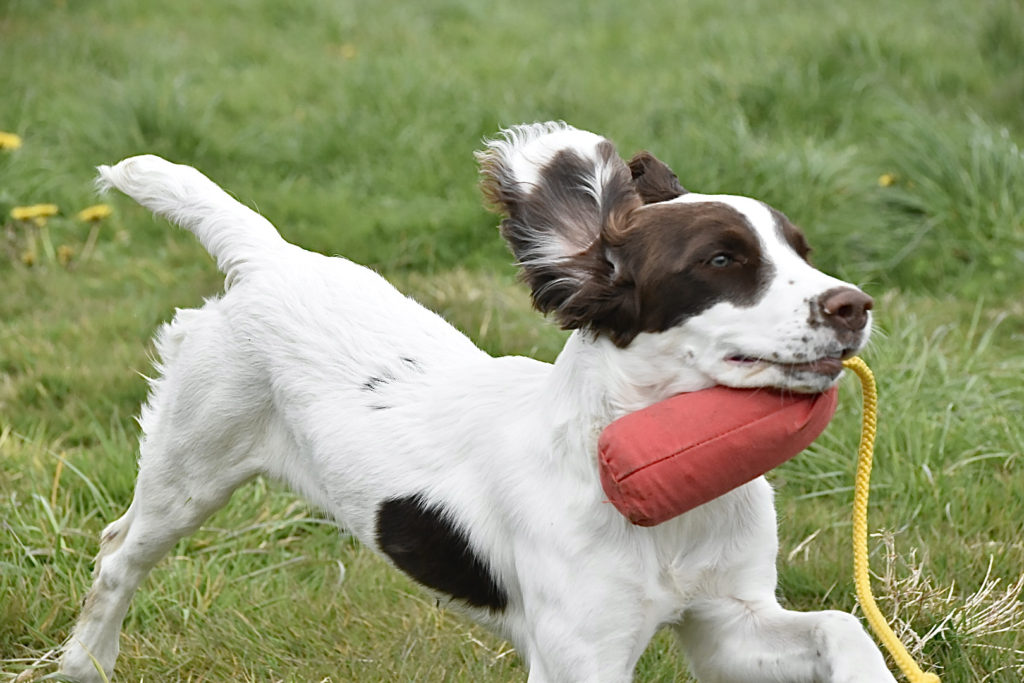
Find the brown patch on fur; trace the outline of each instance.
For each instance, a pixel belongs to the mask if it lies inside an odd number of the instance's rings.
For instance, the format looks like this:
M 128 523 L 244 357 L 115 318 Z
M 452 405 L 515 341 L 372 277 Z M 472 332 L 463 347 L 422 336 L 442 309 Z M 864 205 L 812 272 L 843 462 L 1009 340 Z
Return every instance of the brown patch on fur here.
M 771 277 L 772 267 L 764 261 L 759 240 L 743 216 L 723 203 L 704 203 L 649 206 L 631 214 L 628 227 L 593 245 L 583 257 L 595 264 L 615 264 L 611 273 L 605 268 L 596 268 L 555 313 L 565 328 L 584 328 L 609 337 L 617 346 L 626 347 L 639 333 L 665 331 L 720 301 L 729 301 L 739 306 L 748 306 L 756 303 Z M 726 263 L 719 264 L 715 257 L 725 257 Z
M 810 263 L 810 254 L 812 250 L 802 230 L 793 224 L 786 215 L 774 208 L 768 207 L 776 222 L 776 227 L 783 240 L 806 262 Z
M 628 163 L 636 190 L 645 204 L 667 201 L 687 193 L 686 189 L 680 184 L 676 175 L 667 165 L 645 150 L 635 154 Z
M 725 204 L 714 202 L 647 206 L 636 213 L 626 239 L 612 249 L 615 260 L 621 262 L 620 288 L 628 282 L 634 291 L 637 315 L 632 328 L 617 330 L 611 338 L 622 347 L 639 333 L 664 331 L 721 301 L 728 301 L 739 306 L 750 306 L 758 301 L 772 274 L 772 267 L 764 261 L 760 243 L 753 229 L 741 214 Z

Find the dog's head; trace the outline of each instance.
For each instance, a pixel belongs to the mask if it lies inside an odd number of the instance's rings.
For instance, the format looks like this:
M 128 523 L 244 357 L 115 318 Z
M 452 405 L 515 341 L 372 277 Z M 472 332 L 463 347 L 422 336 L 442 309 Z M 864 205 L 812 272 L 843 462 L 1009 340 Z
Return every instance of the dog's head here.
M 863 348 L 870 332 L 872 299 L 854 286 L 822 273 L 809 264 L 806 237 L 780 212 L 752 198 L 686 192 L 669 167 L 645 151 L 624 162 L 609 140 L 558 122 L 513 127 L 479 153 L 485 197 L 505 216 L 500 229 L 521 266 L 537 309 L 552 315 L 564 328 L 586 330 L 625 349 L 657 334 L 659 349 L 668 343 L 685 362 L 704 375 L 709 382 L 739 387 L 772 386 L 801 391 L 820 391 L 834 382 L 841 372 L 841 361 Z

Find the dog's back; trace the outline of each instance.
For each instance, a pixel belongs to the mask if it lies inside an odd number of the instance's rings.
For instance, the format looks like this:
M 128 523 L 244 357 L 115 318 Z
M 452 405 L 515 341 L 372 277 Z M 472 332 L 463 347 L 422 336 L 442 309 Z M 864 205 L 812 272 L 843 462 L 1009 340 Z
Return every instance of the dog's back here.
M 456 422 L 469 420 L 493 402 L 509 402 L 509 374 L 544 373 L 545 365 L 528 359 L 492 359 L 441 317 L 402 294 L 374 271 L 340 257 L 328 257 L 287 244 L 268 221 L 238 202 L 195 169 L 143 155 L 100 170 L 102 183 L 119 189 L 154 211 L 196 234 L 226 275 L 225 294 L 207 301 L 201 309 L 180 311 L 156 336 L 160 370 L 140 423 L 150 441 L 168 424 L 178 431 L 195 430 L 197 440 L 211 433 L 209 421 L 193 419 L 206 414 L 217 420 L 226 441 L 245 443 L 247 470 L 283 479 L 319 505 L 339 515 L 341 523 L 372 545 L 376 499 L 358 495 L 399 486 L 395 476 L 416 480 L 420 468 L 451 467 L 460 455 L 445 444 L 443 453 L 432 442 L 448 441 Z M 189 386 L 187 412 L 168 417 L 167 412 L 182 408 L 181 385 Z M 385 460 L 402 460 L 403 466 L 380 465 Z M 164 399 L 172 391 L 176 400 Z

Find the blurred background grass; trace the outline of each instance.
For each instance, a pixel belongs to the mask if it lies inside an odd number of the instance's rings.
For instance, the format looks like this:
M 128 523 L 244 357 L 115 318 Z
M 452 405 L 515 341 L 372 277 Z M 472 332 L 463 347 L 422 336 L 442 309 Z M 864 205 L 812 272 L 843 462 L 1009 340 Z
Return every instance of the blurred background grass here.
M 893 536 L 875 541 L 880 600 L 929 662 L 951 681 L 1019 681 L 1024 675 L 1024 615 L 1017 583 L 1024 561 L 1024 352 L 1024 8 L 1016 0 L 867 2 L 819 6 L 793 0 L 630 4 L 440 0 L 364 3 L 351 0 L 179 2 L 0 0 L 0 129 L 22 137 L 21 149 L 0 151 L 0 665 L 10 677 L 31 668 L 65 637 L 86 587 L 98 533 L 131 499 L 137 412 L 154 326 L 219 290 L 222 279 L 196 242 L 119 197 L 88 248 L 90 228 L 73 215 L 93 202 L 93 166 L 147 151 L 196 166 L 272 220 L 291 242 L 369 264 L 451 320 L 491 352 L 554 357 L 565 335 L 533 313 L 478 193 L 472 151 L 504 124 L 556 118 L 608 135 L 625 155 L 644 147 L 670 163 L 690 190 L 756 195 L 784 211 L 810 234 L 817 266 L 865 286 L 878 300 L 879 334 L 866 356 L 880 377 L 883 418 L 870 524 Z M 507 680 L 525 677 L 509 647 L 435 605 L 417 589 L 275 486 L 257 482 L 240 491 L 230 506 L 155 571 L 128 615 L 118 671 L 123 680 Z M 772 474 L 780 491 L 782 594 L 797 609 L 853 608 L 847 542 L 857 405 L 854 386 L 845 386 L 841 413 L 812 450 Z M 638 681 L 685 680 L 685 663 L 663 635 L 640 662 Z M 10 218 L 11 208 L 53 201 L 62 211 L 41 229 Z

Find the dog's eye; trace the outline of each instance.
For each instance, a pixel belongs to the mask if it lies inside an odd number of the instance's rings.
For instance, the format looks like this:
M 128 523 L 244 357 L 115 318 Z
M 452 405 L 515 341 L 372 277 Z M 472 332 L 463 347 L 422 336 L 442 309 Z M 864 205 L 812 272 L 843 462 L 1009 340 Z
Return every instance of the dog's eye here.
M 707 264 L 716 268 L 723 268 L 733 264 L 735 260 L 729 253 L 718 253 L 708 259 Z

